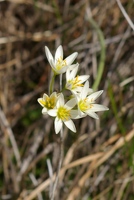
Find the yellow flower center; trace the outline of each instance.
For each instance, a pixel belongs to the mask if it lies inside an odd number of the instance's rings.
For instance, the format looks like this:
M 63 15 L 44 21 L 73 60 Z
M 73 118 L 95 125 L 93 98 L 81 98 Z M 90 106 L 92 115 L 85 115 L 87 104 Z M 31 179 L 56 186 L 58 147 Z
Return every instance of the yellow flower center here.
M 56 69 L 59 70 L 60 70 L 67 65 L 66 60 L 63 60 L 61 57 L 57 60 L 56 65 Z
M 80 100 L 79 105 L 80 110 L 84 112 L 87 110 L 88 110 L 93 107 L 93 104 L 89 104 L 88 100 L 87 102 L 88 99 L 86 98 L 82 100 Z
M 59 107 L 58 110 L 57 114 L 58 118 L 62 120 L 63 121 L 69 120 L 70 116 L 70 110 L 69 110 L 64 107 Z
M 80 80 L 78 75 L 77 77 L 72 80 L 68 81 L 72 86 L 73 87 L 70 89 L 74 89 L 78 87 L 82 87 L 84 85 L 80 83 Z
M 54 97 L 47 97 L 45 101 L 44 100 L 40 100 L 40 103 L 45 107 L 48 109 L 53 109 L 55 106 L 56 102 L 56 98 Z

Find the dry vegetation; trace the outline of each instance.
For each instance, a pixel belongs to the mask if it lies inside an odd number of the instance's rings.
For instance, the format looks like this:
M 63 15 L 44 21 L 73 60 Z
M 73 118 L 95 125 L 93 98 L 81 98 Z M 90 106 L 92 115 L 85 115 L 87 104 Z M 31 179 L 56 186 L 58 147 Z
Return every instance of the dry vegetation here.
M 63 45 L 65 57 L 76 51 L 79 53 L 77 60 L 80 64 L 80 74 L 90 74 L 90 86 L 92 86 L 98 75 L 98 69 L 102 52 L 107 59 L 101 59 L 101 65 L 104 65 L 103 74 L 97 89 L 104 89 L 104 93 L 98 102 L 109 107 L 109 111 L 100 114 L 100 121 L 96 121 L 88 117 L 80 120 L 75 121 L 78 132 L 74 133 L 64 128 L 64 158 L 60 174 L 59 182 L 55 196 L 55 200 L 134 200 L 134 128 L 133 121 L 134 117 L 133 102 L 134 86 L 133 88 L 134 78 L 133 70 L 134 68 L 134 42 L 133 32 L 129 24 L 119 8 L 116 0 L 69 0 L 8 0 L 10 1 L 2 0 L 0 4 L 0 75 L 0 170 L 0 199 L 5 200 L 30 200 L 35 199 L 42 200 L 48 200 L 52 185 L 48 171 L 48 167 L 47 163 L 51 160 L 53 171 L 56 172 L 59 158 L 59 135 L 54 134 L 53 122 L 50 118 L 41 114 L 41 107 L 37 102 L 37 98 L 41 97 L 44 92 L 48 93 L 48 84 L 51 70 L 44 52 L 44 47 L 46 44 L 53 53 L 59 44 Z M 134 4 L 132 0 L 121 0 L 122 4 L 126 12 L 132 21 L 134 20 Z M 101 42 L 98 36 L 101 28 L 104 38 Z M 96 28 L 89 17 L 92 17 L 100 28 Z M 58 79 L 55 87 L 58 91 Z

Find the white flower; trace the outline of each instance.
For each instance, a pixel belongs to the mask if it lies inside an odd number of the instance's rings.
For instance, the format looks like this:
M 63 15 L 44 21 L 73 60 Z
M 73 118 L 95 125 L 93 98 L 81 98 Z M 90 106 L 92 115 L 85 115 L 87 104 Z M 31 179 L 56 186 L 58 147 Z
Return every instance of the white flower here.
M 79 76 L 78 75 L 76 76 L 78 70 L 79 64 L 75 65 L 77 66 L 72 70 L 73 71 L 67 70 L 66 75 L 66 87 L 65 85 L 66 89 L 67 89 L 73 92 L 74 93 L 81 92 L 83 87 L 83 83 L 89 78 L 89 75 L 85 75 Z
M 56 92 L 53 92 L 50 96 L 50 97 L 46 94 L 44 92 L 43 98 L 38 98 L 37 100 L 39 104 L 43 107 L 42 112 L 44 114 L 46 114 L 48 110 L 55 108 L 57 102 L 58 96 Z
M 89 84 L 88 80 L 85 84 L 81 93 L 76 95 L 76 96 L 78 103 L 78 107 L 79 115 L 81 116 L 85 116 L 85 114 L 89 115 L 89 116 L 94 118 L 97 119 L 99 118 L 97 114 L 95 112 L 103 111 L 108 110 L 110 110 L 107 107 L 99 104 L 95 104 L 95 100 L 103 93 L 103 90 L 97 92 L 91 93 L 93 94 L 88 95 Z
M 62 129 L 63 123 L 68 127 L 71 131 L 76 132 L 76 129 L 74 124 L 72 120 L 70 119 L 74 119 L 77 118 L 78 114 L 78 111 L 76 110 L 72 110 L 72 109 L 76 104 L 77 103 L 75 98 L 74 98 L 70 100 L 65 104 L 64 97 L 62 93 L 59 96 L 56 106 L 56 108 L 54 109 L 49 110 L 48 113 L 51 116 L 56 117 L 55 120 L 55 130 L 56 134 Z
M 61 45 L 57 48 L 55 55 L 55 57 L 54 59 L 50 51 L 47 46 L 45 46 L 45 50 L 47 58 L 55 74 L 61 74 L 65 72 L 67 72 L 65 71 L 69 68 L 71 69 L 75 67 L 75 63 L 74 65 L 71 65 L 77 56 L 79 54 L 76 52 L 72 54 L 65 59 L 63 61 L 63 49 Z

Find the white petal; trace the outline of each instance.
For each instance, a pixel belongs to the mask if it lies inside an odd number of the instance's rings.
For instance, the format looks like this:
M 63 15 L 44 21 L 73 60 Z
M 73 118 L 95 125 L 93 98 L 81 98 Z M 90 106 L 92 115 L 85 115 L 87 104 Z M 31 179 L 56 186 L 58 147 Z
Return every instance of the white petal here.
M 63 59 L 63 49 L 61 45 L 57 48 L 55 55 L 55 61 L 56 63 L 58 59 L 61 58 Z
M 94 112 L 103 111 L 108 110 L 110 109 L 105 106 L 98 104 L 93 104 L 92 103 L 93 107 L 89 109 L 89 111 Z
M 82 93 L 83 87 L 78 86 L 78 87 L 73 89 L 71 92 L 77 95 L 78 93 L 80 96 L 81 91 Z
M 57 98 L 57 93 L 55 92 L 53 92 L 50 96 L 51 99 L 52 97 Z
M 64 121 L 64 123 L 71 131 L 76 132 L 76 128 L 73 121 L 71 120 L 67 120 L 69 121 Z
M 76 99 L 77 103 L 81 100 L 80 95 L 78 92 L 77 94 L 73 93 Z
M 72 110 L 70 111 L 71 117 L 72 119 L 76 119 L 79 115 L 79 114 L 78 110 Z
M 95 113 L 88 110 L 87 112 L 86 110 L 87 115 L 95 119 L 99 119 L 98 115 Z
M 88 91 L 88 95 L 91 95 L 93 93 L 93 89 L 89 88 Z
M 46 114 L 47 112 L 47 108 L 45 106 L 42 110 L 42 114 Z
M 95 102 L 94 101 L 103 93 L 103 90 L 99 91 L 92 93 L 89 97 L 88 95 L 88 100 L 91 101 Z
M 57 107 L 63 106 L 65 103 L 63 94 L 61 93 L 58 98 L 57 105 Z
M 55 117 L 57 114 L 57 109 L 50 109 L 49 111 L 48 109 L 48 114 L 53 117 Z
M 67 65 L 71 65 L 77 56 L 79 54 L 76 52 L 72 54 L 65 59 L 67 64 Z
M 49 62 L 53 70 L 56 71 L 55 68 L 56 70 L 54 60 L 50 60 Z
M 73 70 L 78 64 L 79 63 L 76 64 L 68 65 L 68 69 L 71 70 Z
M 81 119 L 83 115 L 84 117 L 84 113 L 78 108 L 78 113 L 80 117 Z
M 69 109 L 73 108 L 76 104 L 77 103 L 76 98 L 74 98 L 70 100 L 65 104 L 65 107 Z
M 43 107 L 45 106 L 40 102 L 44 100 L 42 98 L 38 98 L 37 100 L 39 104 Z
M 84 85 L 83 89 L 81 93 L 81 98 L 84 99 L 85 99 L 88 93 L 89 87 L 89 82 L 87 80 L 86 83 Z
M 86 81 L 89 77 L 89 75 L 82 75 L 80 76 L 79 77 L 80 83 L 82 83 Z
M 46 56 L 50 64 L 51 59 L 53 62 L 53 57 L 50 51 L 47 46 L 45 46 L 45 50 Z
M 75 79 L 74 78 L 76 75 L 78 71 L 79 64 L 77 64 L 74 68 L 70 74 L 70 79 L 69 80 Z
M 70 91 L 72 92 L 72 93 L 77 95 L 78 93 L 82 92 L 83 88 L 84 87 L 78 87 L 80 86 L 77 87 Z
M 70 79 L 70 70 L 67 70 L 66 73 L 66 81 L 67 83 Z
M 43 101 L 47 101 L 46 100 L 48 97 L 48 95 L 44 93 L 43 96 Z
M 77 88 L 73 89 L 69 87 L 66 88 L 71 91 L 73 95 L 74 93 L 74 95 L 77 94 L 78 91 L 77 90 L 78 86 Z
M 66 82 L 65 88 L 69 90 L 71 90 L 71 84 L 67 83 Z
M 77 65 L 73 65 L 73 67 L 72 72 L 69 68 L 69 65 L 66 72 L 66 80 L 67 82 L 75 78 L 75 77 L 77 73 L 79 64 Z
M 66 66 L 64 67 L 59 70 L 55 69 L 55 70 L 57 73 L 58 74 L 62 74 L 66 72 L 68 68 L 68 66 Z
M 78 119 L 86 116 L 88 114 L 84 114 L 80 115 L 79 114 L 78 110 L 72 110 L 70 111 L 71 117 L 71 119 Z
M 54 124 L 55 128 L 56 135 L 57 134 L 58 134 L 62 128 L 63 124 L 63 123 L 60 119 L 59 120 L 56 116 Z

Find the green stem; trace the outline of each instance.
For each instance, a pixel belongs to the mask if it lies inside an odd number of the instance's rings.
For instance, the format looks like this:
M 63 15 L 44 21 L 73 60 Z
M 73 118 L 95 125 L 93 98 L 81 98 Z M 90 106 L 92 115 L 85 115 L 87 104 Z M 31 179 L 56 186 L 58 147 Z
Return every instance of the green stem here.
M 55 76 L 56 76 L 54 72 L 53 74 L 50 82 L 49 89 L 49 95 L 52 94 L 55 80 Z
M 64 153 L 63 137 L 63 127 L 60 132 L 60 152 L 58 166 L 56 177 L 53 187 L 52 196 L 51 195 L 51 200 L 54 200 L 55 191 L 57 187 L 59 179 L 59 173 L 62 165 Z M 62 74 L 60 74 L 60 93 L 62 90 Z
M 98 67 L 98 70 L 97 77 L 93 85 L 93 90 L 97 90 L 97 89 L 99 85 L 103 74 L 105 61 L 106 54 L 105 47 L 104 37 L 103 33 L 96 22 L 95 22 L 93 18 L 90 18 L 88 19 L 91 24 L 96 31 L 97 32 L 100 43 L 101 50 L 100 55 L 100 59 Z
M 114 97 L 112 85 L 110 81 L 109 79 L 109 81 L 108 84 L 109 82 L 108 88 L 108 92 L 111 104 L 114 115 L 116 120 L 121 133 L 124 134 L 125 134 L 126 131 L 123 125 L 122 119 L 118 116 L 118 114 L 117 105 Z

